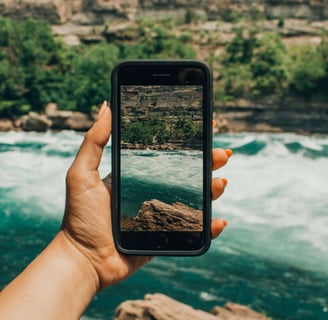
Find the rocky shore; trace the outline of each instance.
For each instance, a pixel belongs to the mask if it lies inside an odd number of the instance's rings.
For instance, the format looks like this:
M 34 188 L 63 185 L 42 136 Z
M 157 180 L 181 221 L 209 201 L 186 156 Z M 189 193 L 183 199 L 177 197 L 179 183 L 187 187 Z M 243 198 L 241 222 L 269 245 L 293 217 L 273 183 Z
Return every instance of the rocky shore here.
M 291 98 L 282 103 L 272 102 L 269 97 L 265 102 L 258 101 L 254 102 L 240 100 L 232 104 L 217 107 L 213 117 L 216 121 L 216 125 L 213 130 L 214 133 L 259 132 L 270 132 L 274 133 L 289 132 L 293 132 L 301 134 L 328 134 L 328 103 L 317 101 L 307 102 L 299 98 Z M 87 131 L 90 127 L 95 119 L 95 114 L 90 115 L 80 112 L 57 110 L 56 104 L 49 104 L 43 113 L 29 112 L 28 114 L 16 119 L 0 119 L 0 132 L 15 131 L 29 131 L 44 132 L 48 130 L 66 130 Z M 121 148 L 128 149 L 143 149 L 166 150 L 173 150 L 181 148 L 181 146 L 169 143 L 160 145 L 148 146 L 141 144 L 135 144 L 123 143 Z
M 115 311 L 115 320 L 124 320 L 128 319 L 133 320 L 209 320 L 270 320 L 266 316 L 251 309 L 249 307 L 230 302 L 226 303 L 223 307 L 215 306 L 211 311 L 207 312 L 197 309 L 195 309 L 190 306 L 180 302 L 162 294 L 157 293 L 155 294 L 147 294 L 144 298 L 144 300 L 139 300 L 125 301 L 118 306 Z
M 214 133 L 236 132 L 270 132 L 274 133 L 291 132 L 302 134 L 328 134 L 328 101 L 314 100 L 308 101 L 301 97 L 289 97 L 281 102 L 277 96 L 269 96 L 255 101 L 251 101 L 240 99 L 232 103 L 228 103 L 224 105 L 217 103 L 215 109 L 218 111 L 213 114 L 217 124 L 214 129 Z
M 25 115 L 13 120 L 11 119 L 0 119 L 0 132 L 13 131 L 29 131 L 44 132 L 48 130 L 67 130 L 86 131 L 90 128 L 92 124 L 95 119 L 95 115 L 91 115 L 80 112 L 58 110 L 56 104 L 52 103 L 46 106 L 43 113 L 37 113 L 32 111 Z

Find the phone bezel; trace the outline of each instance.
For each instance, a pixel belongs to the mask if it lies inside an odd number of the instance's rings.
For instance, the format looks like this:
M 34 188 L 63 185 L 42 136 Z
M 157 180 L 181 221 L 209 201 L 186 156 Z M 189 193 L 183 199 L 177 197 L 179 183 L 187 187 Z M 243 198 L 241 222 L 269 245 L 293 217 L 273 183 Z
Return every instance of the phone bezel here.
M 212 145 L 212 76 L 209 68 L 205 63 L 194 60 L 131 60 L 122 62 L 115 67 L 112 73 L 112 82 L 111 105 L 113 117 L 112 123 L 112 213 L 113 233 L 116 247 L 121 253 L 135 255 L 156 255 L 193 256 L 202 254 L 208 250 L 211 240 L 210 226 L 211 220 L 211 168 L 212 159 L 211 155 Z M 120 158 L 120 89 L 120 85 L 203 85 L 203 91 L 203 211 L 203 232 L 144 232 L 140 231 L 130 232 L 120 231 L 120 171 L 121 167 Z M 185 77 L 181 74 L 187 70 L 199 70 L 203 77 L 189 75 Z M 200 238 L 195 245 L 191 243 L 190 238 Z

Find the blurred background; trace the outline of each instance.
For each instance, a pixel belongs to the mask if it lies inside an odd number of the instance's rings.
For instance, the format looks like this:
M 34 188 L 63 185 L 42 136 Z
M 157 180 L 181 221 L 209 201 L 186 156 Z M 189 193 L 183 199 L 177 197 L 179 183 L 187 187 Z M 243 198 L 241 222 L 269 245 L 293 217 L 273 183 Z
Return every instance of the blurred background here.
M 206 255 L 196 258 L 157 258 L 128 280 L 99 294 L 86 311 L 84 319 L 113 319 L 115 309 L 123 300 L 142 299 L 146 293 L 160 292 L 205 311 L 230 301 L 246 305 L 273 319 L 328 319 L 328 188 L 328 0 L 102 0 L 89 1 L 81 0 L 24 0 L 18 1 L 0 0 L 0 290 L 43 249 L 60 227 L 65 198 L 65 174 L 102 101 L 110 97 L 110 74 L 115 64 L 125 59 L 172 58 L 200 59 L 208 63 L 213 71 L 216 127 L 213 142 L 214 147 L 230 148 L 235 152 L 227 166 L 214 174 L 229 179 L 225 194 L 213 204 L 213 215 L 228 220 L 228 226 Z M 106 148 L 101 167 L 102 176 L 111 170 L 110 142 Z

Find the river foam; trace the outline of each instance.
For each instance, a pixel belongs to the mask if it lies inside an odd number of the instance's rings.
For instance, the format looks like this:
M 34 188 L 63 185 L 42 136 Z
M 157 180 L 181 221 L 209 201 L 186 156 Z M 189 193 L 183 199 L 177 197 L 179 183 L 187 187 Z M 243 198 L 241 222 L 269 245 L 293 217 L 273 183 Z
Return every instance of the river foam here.
M 221 198 L 213 203 L 213 216 L 228 220 L 228 226 L 218 240 L 213 243 L 208 253 L 200 258 L 157 258 L 127 281 L 105 291 L 93 301 L 85 315 L 91 319 L 104 319 L 112 316 L 117 303 L 125 299 L 138 299 L 148 292 L 162 292 L 206 311 L 216 304 L 223 304 L 227 299 L 248 305 L 277 319 L 326 319 L 328 308 L 328 246 L 327 242 L 328 218 L 327 212 L 328 204 L 328 136 L 306 136 L 291 134 L 220 134 L 214 137 L 214 147 L 233 148 L 234 154 L 225 167 L 215 172 L 214 176 L 226 177 L 229 182 Z M 64 210 L 65 194 L 65 174 L 73 160 L 83 138 L 83 134 L 67 131 L 41 134 L 18 132 L 0 133 L 0 241 L 0 286 L 5 284 L 40 251 L 59 227 Z M 183 177 L 187 179 L 188 189 L 191 193 L 196 188 L 195 157 L 191 157 L 183 168 L 177 168 L 172 161 L 170 178 L 164 181 L 161 174 L 165 152 L 158 156 L 140 151 L 133 159 L 130 170 L 131 175 L 136 165 L 142 166 L 146 157 L 152 159 L 151 169 L 157 185 L 173 184 Z M 105 149 L 100 170 L 104 177 L 111 169 L 111 149 L 109 144 Z

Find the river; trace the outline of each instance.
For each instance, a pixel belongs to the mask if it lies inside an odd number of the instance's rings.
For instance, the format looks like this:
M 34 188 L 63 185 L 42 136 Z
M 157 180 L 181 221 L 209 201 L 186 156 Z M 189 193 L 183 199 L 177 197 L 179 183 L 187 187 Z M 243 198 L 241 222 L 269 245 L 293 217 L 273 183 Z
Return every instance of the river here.
M 240 134 L 223 134 L 214 136 L 214 146 L 233 149 L 234 153 L 227 166 L 215 173 L 216 176 L 225 177 L 229 180 L 225 193 L 213 205 L 213 216 L 218 216 L 228 220 L 228 226 L 206 254 L 197 258 L 163 257 L 155 259 L 129 279 L 100 293 L 92 302 L 82 319 L 112 319 L 115 307 L 121 302 L 128 299 L 142 299 L 146 293 L 160 292 L 198 308 L 209 310 L 216 305 L 222 305 L 228 301 L 245 304 L 275 319 L 327 319 L 328 315 L 328 159 L 328 136 L 312 136 L 289 134 L 244 133 Z M 65 193 L 65 174 L 74 157 L 83 137 L 80 133 L 69 131 L 34 133 L 18 132 L 0 133 L 0 289 L 22 270 L 49 241 L 59 228 L 64 209 Z M 103 177 L 110 169 L 110 144 L 106 147 L 100 170 Z M 185 174 L 192 177 L 192 168 L 184 166 Z M 158 161 L 153 170 L 162 170 Z

